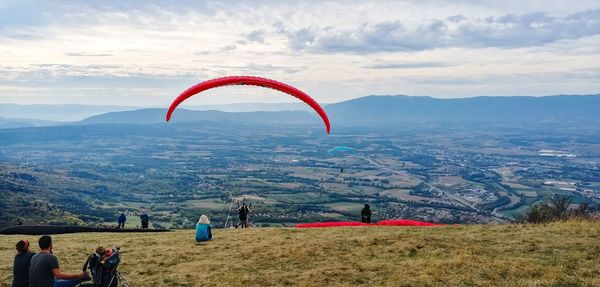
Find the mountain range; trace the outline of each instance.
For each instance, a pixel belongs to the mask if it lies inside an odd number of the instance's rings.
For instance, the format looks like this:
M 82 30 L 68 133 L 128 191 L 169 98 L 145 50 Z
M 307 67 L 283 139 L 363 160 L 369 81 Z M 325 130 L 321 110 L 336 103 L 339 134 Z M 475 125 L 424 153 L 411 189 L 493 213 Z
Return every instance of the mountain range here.
M 358 126 L 391 125 L 399 123 L 497 123 L 525 122 L 548 123 L 558 122 L 583 123 L 600 123 L 600 94 L 595 95 L 567 95 L 536 97 L 482 97 L 451 99 L 441 99 L 424 96 L 369 96 L 324 106 L 332 122 L 339 126 Z M 26 106 L 12 105 L 17 107 L 17 111 L 10 111 L 10 105 L 2 104 L 0 108 L 0 116 L 7 117 L 18 114 L 28 116 L 37 112 L 37 118 L 30 120 L 0 119 L 0 128 L 10 128 L 61 124 L 50 120 L 79 118 L 83 115 L 90 114 L 85 119 L 72 121 L 67 124 L 149 124 L 165 122 L 166 109 L 157 108 L 140 108 L 121 106 L 84 106 L 74 105 L 46 106 L 42 105 Z M 312 111 L 302 110 L 302 104 L 265 104 L 264 111 L 255 111 L 260 109 L 259 104 L 248 104 L 251 109 L 246 112 L 230 112 L 214 110 L 205 110 L 208 106 L 194 106 L 177 109 L 173 115 L 173 122 L 233 122 L 275 124 L 317 123 L 319 119 Z M 244 111 L 243 104 L 220 105 L 221 110 L 230 110 Z M 43 121 L 38 119 L 45 114 L 54 114 Z M 66 115 L 72 113 L 76 115 Z
M 60 122 L 53 121 L 34 119 L 12 118 L 4 118 L 0 117 L 0 129 L 16 128 L 27 127 L 39 127 L 48 126 L 59 125 L 62 123 Z

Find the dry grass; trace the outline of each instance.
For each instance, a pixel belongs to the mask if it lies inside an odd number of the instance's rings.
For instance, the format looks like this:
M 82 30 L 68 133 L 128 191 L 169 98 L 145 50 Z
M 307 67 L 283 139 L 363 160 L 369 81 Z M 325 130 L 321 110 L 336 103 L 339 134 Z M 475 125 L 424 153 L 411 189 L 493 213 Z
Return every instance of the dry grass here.
M 360 227 L 329 229 L 281 229 L 215 230 L 215 240 L 198 245 L 193 239 L 193 231 L 179 231 L 166 234 L 83 234 L 54 236 L 56 254 L 60 257 L 64 271 L 75 272 L 80 268 L 86 256 L 98 245 L 118 245 L 122 247 L 123 260 L 120 270 L 137 286 L 346 286 L 353 285 L 376 286 L 600 286 L 600 223 L 572 221 L 545 225 L 478 225 L 423 228 L 381 227 Z M 18 239 L 26 238 L 37 243 L 35 236 L 1 236 L 0 241 L 0 281 L 5 287 L 10 280 L 14 245 Z

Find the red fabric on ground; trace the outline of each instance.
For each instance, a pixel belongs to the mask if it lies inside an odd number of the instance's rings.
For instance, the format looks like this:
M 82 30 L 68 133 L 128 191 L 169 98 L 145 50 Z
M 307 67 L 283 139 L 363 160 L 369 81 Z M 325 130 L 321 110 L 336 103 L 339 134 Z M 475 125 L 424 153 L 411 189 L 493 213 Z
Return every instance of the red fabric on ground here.
M 295 227 L 298 228 L 304 228 L 323 227 L 332 227 L 353 226 L 366 226 L 370 225 L 370 224 L 359 222 L 314 222 L 316 223 L 312 223 L 296 224 Z
M 406 220 L 392 219 L 390 220 L 384 220 L 373 224 L 369 224 L 360 222 L 349 221 L 343 222 L 320 222 L 310 223 L 296 224 L 295 227 L 298 228 L 306 228 L 329 227 L 337 227 L 360 226 L 440 226 L 444 224 L 437 224 L 428 222 L 412 220 Z
M 421 221 L 411 220 L 400 220 L 393 219 L 389 220 L 385 220 L 377 222 L 375 225 L 382 226 L 440 226 L 444 224 L 439 224 Z

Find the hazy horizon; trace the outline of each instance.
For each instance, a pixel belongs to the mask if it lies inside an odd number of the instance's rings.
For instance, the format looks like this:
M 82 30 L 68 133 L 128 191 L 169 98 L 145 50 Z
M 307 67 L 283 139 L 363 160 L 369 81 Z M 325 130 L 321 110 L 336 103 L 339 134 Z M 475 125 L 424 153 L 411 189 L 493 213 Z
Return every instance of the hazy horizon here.
M 427 95 L 407 95 L 403 94 L 387 95 L 367 95 L 346 99 L 336 102 L 321 102 L 320 105 L 329 105 L 362 98 L 367 97 L 394 97 L 398 96 L 409 97 L 423 97 L 443 100 L 460 99 L 467 99 L 485 97 L 531 97 L 536 98 L 562 96 L 596 96 L 600 95 L 600 92 L 596 93 L 584 94 L 562 94 L 540 95 L 487 95 L 446 98 Z M 180 107 L 185 108 L 220 107 L 228 106 L 247 105 L 264 105 L 273 106 L 282 105 L 297 106 L 303 109 L 309 110 L 310 108 L 300 101 L 290 97 L 290 101 L 272 102 L 239 102 L 208 104 L 188 104 L 184 103 Z M 36 103 L 30 104 L 23 104 L 12 102 L 0 102 L 0 105 L 38 106 L 96 106 L 142 108 L 168 108 L 168 106 L 152 105 L 133 105 L 101 104 L 71 103 L 67 103 L 55 104 L 51 103 L 47 104 L 40 104 Z

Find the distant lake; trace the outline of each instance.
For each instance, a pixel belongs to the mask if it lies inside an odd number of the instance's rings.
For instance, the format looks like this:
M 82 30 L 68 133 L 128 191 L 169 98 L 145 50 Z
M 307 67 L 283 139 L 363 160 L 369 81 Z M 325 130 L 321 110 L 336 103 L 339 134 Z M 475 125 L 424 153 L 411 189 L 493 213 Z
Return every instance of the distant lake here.
M 355 153 L 355 149 L 350 147 L 344 146 L 338 146 L 328 150 L 329 155 L 331 156 L 347 154 L 353 154 Z

